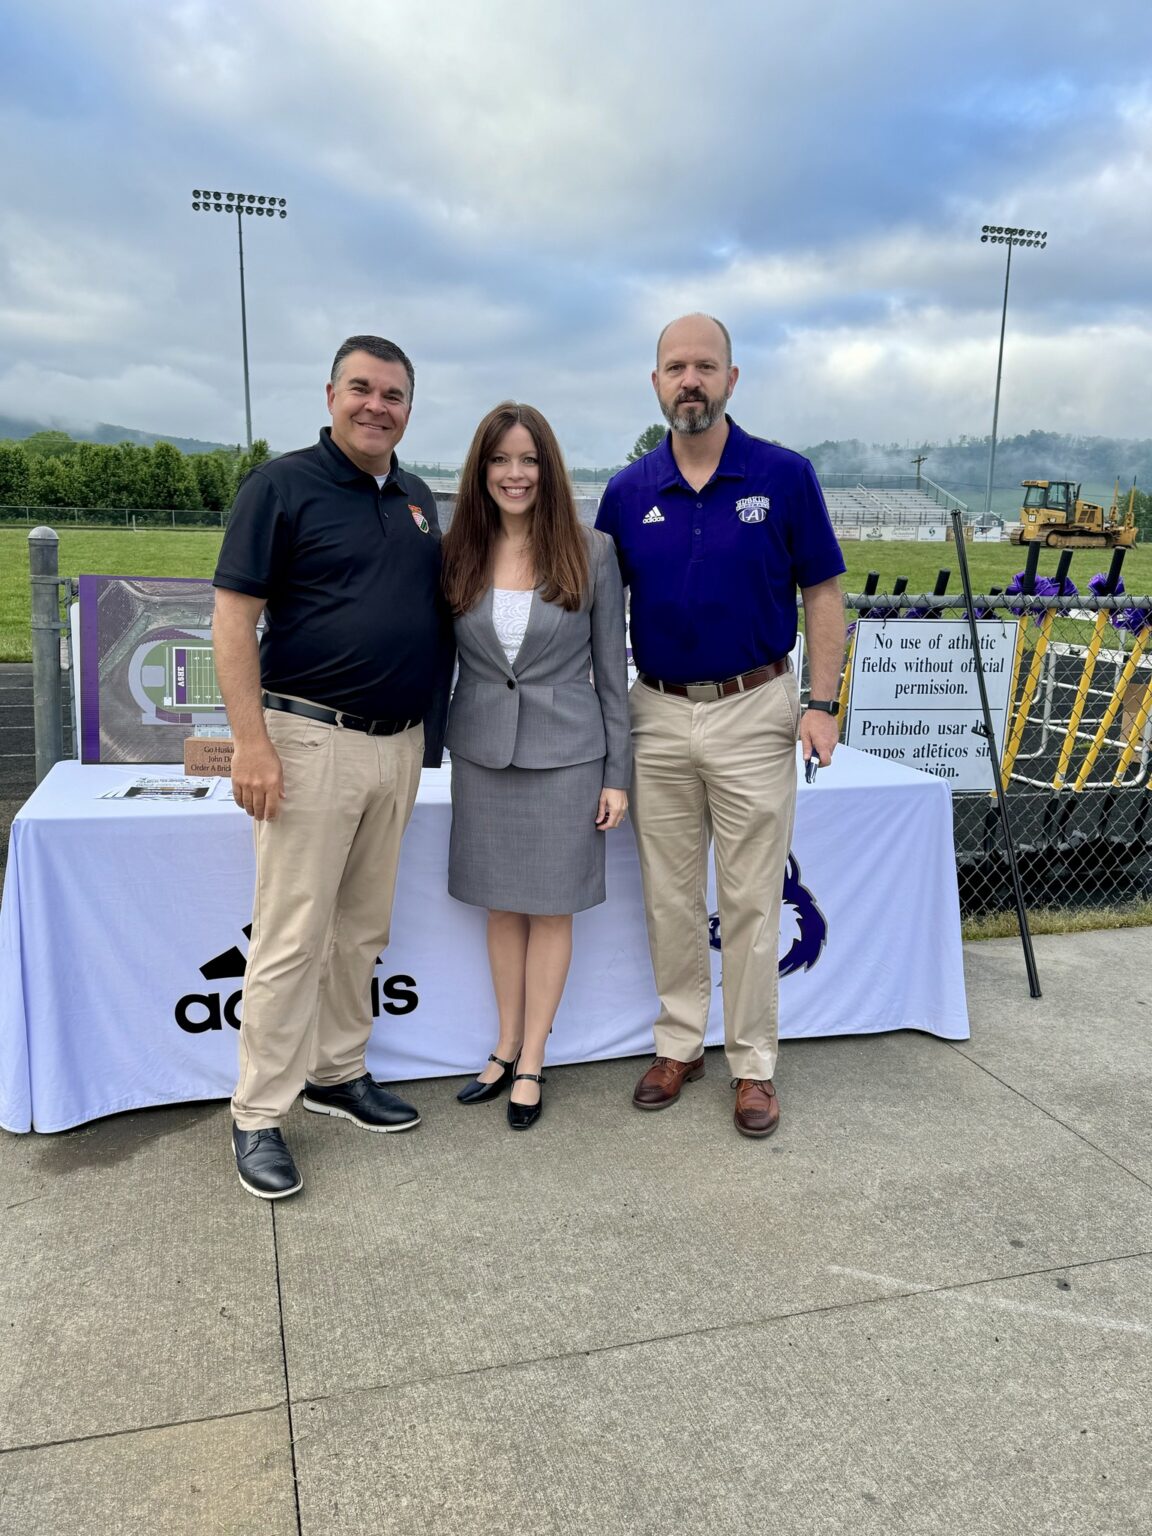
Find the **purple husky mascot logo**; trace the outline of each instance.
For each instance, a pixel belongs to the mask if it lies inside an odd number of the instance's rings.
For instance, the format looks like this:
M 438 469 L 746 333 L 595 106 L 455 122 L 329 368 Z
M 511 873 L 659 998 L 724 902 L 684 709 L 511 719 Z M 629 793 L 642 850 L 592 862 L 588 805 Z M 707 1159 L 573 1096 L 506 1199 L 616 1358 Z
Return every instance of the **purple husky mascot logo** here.
M 792 937 L 790 945 L 778 962 L 779 977 L 785 977 L 797 971 L 811 969 L 820 957 L 828 937 L 828 923 L 810 890 L 802 884 L 800 868 L 794 856 L 790 853 L 787 860 L 783 890 L 783 911 L 782 932 L 786 931 L 787 925 L 791 919 Z M 711 948 L 722 949 L 719 914 L 714 912 L 709 919 L 709 940 Z

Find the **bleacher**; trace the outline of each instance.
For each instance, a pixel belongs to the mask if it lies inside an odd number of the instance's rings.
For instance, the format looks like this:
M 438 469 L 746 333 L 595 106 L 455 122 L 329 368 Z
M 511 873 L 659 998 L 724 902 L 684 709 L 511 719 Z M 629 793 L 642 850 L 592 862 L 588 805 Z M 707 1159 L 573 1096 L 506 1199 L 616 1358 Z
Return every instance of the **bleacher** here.
M 839 538 L 845 539 L 931 536 L 934 530 L 943 530 L 953 508 L 959 507 L 962 513 L 967 513 L 967 506 L 928 478 L 881 476 L 873 477 L 836 475 L 822 478 L 821 483 L 832 522 Z
M 943 529 L 954 506 L 967 513 L 966 505 L 924 476 L 918 485 L 914 477 L 829 475 L 820 481 L 836 533 L 841 539 L 918 537 L 918 530 Z M 578 481 L 573 487 L 579 517 L 589 525 L 593 524 L 604 485 Z M 430 482 L 435 492 L 442 528 L 450 523 L 455 500 L 455 485 L 446 479 Z

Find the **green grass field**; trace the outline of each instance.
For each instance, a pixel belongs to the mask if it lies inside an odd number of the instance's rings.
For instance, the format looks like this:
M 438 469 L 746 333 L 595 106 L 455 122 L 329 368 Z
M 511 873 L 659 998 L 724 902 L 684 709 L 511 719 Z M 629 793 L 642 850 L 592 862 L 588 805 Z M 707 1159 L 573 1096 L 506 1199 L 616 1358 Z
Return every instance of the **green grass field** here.
M 60 530 L 59 567 L 61 577 L 75 577 L 81 574 L 105 574 L 139 576 L 212 576 L 221 540 L 220 531 L 147 531 L 66 529 Z M 0 528 L 0 661 L 30 661 L 30 599 L 27 531 Z
M 908 577 L 908 592 L 920 593 L 933 590 L 939 569 L 951 570 L 948 592 L 958 592 L 962 589 L 955 545 L 905 542 L 859 544 L 850 540 L 841 545 L 848 570 L 843 584 L 846 591 L 860 592 L 869 569 L 880 572 L 879 592 L 889 592 L 897 577 Z M 1027 550 L 1006 543 L 994 544 L 970 544 L 965 547 L 973 585 L 976 593 L 985 593 L 991 585 L 1003 587 L 1023 566 Z M 1152 546 L 1138 546 L 1126 555 L 1123 574 L 1126 590 L 1143 595 L 1152 590 Z M 1076 552 L 1070 571 L 1070 578 L 1082 592 L 1095 572 L 1108 569 L 1112 553 L 1106 549 Z M 1060 551 L 1044 549 L 1040 556 L 1039 575 L 1054 577 Z
M 211 576 L 222 536 L 218 530 L 191 531 L 63 530 L 58 553 L 61 577 L 74 577 L 82 573 L 152 576 Z M 859 544 L 850 540 L 843 545 L 848 572 L 843 585 L 848 592 L 860 592 L 870 568 L 880 571 L 880 592 L 889 591 L 897 577 L 906 576 L 910 593 L 932 591 L 939 568 L 951 569 L 950 592 L 961 590 L 954 545 L 907 542 Z M 0 529 L 0 661 L 30 660 L 28 553 L 27 531 L 19 529 Z M 969 563 L 976 592 L 986 592 L 990 585 L 1004 586 L 1023 563 L 1024 551 L 1009 544 L 968 546 Z M 1152 592 L 1152 546 L 1139 546 L 1126 557 L 1124 572 L 1127 590 L 1143 595 Z M 1072 579 L 1082 591 L 1093 574 L 1109 565 L 1109 551 L 1095 550 L 1076 554 L 1071 571 Z M 1040 574 L 1054 575 L 1058 552 L 1045 550 L 1040 561 Z

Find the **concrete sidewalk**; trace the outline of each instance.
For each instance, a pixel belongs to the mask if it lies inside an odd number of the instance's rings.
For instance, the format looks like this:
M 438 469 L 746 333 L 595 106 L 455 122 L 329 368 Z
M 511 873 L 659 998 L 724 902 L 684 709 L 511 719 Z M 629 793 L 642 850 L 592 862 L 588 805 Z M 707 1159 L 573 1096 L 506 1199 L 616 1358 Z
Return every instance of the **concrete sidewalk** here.
M 1147 1533 L 1152 1527 L 1152 1019 L 1146 930 L 1038 939 L 1043 1000 L 1029 1001 L 1018 943 L 968 946 L 972 1042 L 957 1046 L 912 1034 L 786 1044 L 779 1073 L 783 1126 L 767 1144 L 737 1137 L 721 1054 L 672 1110 L 642 1116 L 627 1103 L 638 1061 L 551 1071 L 542 1122 L 524 1136 L 507 1131 L 503 1105 L 457 1107 L 454 1080 L 413 1085 L 425 1122 L 411 1134 L 383 1137 L 296 1110 L 287 1128 L 307 1183 L 301 1196 L 272 1207 L 242 1193 L 230 1159 L 226 1105 L 200 1105 L 125 1115 L 56 1137 L 0 1137 L 4 1232 L 0 1277 L 0 1533 L 25 1536 L 451 1533 L 763 1533 L 933 1536 L 937 1533 Z

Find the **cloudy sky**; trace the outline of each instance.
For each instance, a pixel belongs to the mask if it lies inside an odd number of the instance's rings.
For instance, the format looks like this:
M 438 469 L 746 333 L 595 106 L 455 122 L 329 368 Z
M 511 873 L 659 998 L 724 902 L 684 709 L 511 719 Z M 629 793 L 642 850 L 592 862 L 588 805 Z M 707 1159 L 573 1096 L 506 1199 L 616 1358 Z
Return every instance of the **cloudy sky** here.
M 0 413 L 70 424 L 103 420 L 157 432 L 236 442 L 244 433 L 235 219 L 191 212 L 193 187 L 285 196 L 287 220 L 244 220 L 254 429 L 282 450 L 310 441 L 324 417 L 323 384 L 334 347 L 348 332 L 373 331 L 396 339 L 416 360 L 417 396 L 405 456 L 457 463 L 482 412 L 509 395 L 544 409 L 574 464 L 615 464 L 656 414 L 648 380 L 657 329 L 676 313 L 703 308 L 730 324 L 742 373 L 732 411 L 750 429 L 800 447 L 837 436 L 906 443 L 989 431 L 1005 252 L 979 242 L 982 223 L 1046 228 L 1050 246 L 1014 255 L 1000 427 L 1152 437 L 1152 5 L 1140 0 L 716 0 L 372 0 L 323 6 L 308 0 L 6 0 L 0 56 Z

